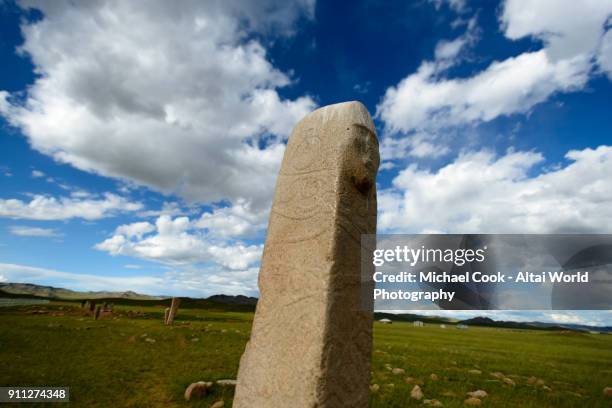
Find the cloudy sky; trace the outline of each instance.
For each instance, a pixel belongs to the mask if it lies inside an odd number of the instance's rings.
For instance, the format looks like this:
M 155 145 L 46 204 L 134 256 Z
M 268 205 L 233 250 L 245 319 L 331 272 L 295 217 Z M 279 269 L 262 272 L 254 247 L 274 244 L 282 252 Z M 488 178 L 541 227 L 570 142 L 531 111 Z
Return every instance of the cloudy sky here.
M 612 119 L 612 0 L 510 0 L 502 1 L 424 0 L 387 2 L 363 1 L 355 2 L 300 0 L 146 2 L 107 1 L 77 2 L 61 1 L 0 2 L 0 281 L 19 281 L 90 290 L 129 290 L 157 294 L 203 296 L 219 293 L 257 295 L 256 280 L 276 174 L 292 127 L 302 116 L 321 105 L 360 99 L 373 114 L 381 143 L 382 164 L 379 176 L 379 232 L 612 233 Z

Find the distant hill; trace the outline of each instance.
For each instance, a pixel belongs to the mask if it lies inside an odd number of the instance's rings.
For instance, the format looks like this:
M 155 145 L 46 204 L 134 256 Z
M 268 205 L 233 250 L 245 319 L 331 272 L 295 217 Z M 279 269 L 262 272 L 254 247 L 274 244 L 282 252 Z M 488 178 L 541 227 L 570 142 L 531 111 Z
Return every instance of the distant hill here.
M 79 292 L 68 289 L 25 283 L 0 283 L 0 290 L 6 293 L 20 295 L 28 295 L 45 298 L 56 299 L 89 299 L 112 298 L 148 300 L 156 300 L 163 299 L 164 297 L 144 295 L 131 291 L 120 292 L 98 291 Z
M 438 324 L 455 324 L 458 319 L 454 319 L 436 316 L 427 316 L 415 314 L 396 314 L 380 312 L 374 312 L 374 320 L 379 320 L 384 318 L 389 319 L 393 321 L 399 321 L 408 322 L 421 321 L 425 323 Z
M 560 324 L 554 323 L 532 322 L 499 321 L 494 320 L 490 318 L 481 316 L 465 320 L 459 322 L 459 324 L 464 324 L 470 326 L 497 327 L 502 328 L 546 330 L 561 330 L 584 331 L 595 331 L 608 333 L 612 333 L 612 327 L 604 327 L 573 324 Z
M 562 331 L 593 331 L 612 334 L 612 327 L 606 327 L 571 324 L 564 324 L 536 322 L 496 321 L 487 317 L 477 317 L 465 320 L 461 320 L 435 316 L 427 316 L 415 314 L 398 314 L 379 312 L 375 312 L 374 315 L 375 320 L 386 319 L 402 322 L 413 322 L 417 320 L 431 324 L 450 324 L 448 325 L 463 324 L 469 326 L 492 327 L 516 329 L 539 330 Z
M 171 296 L 153 296 L 141 294 L 131 291 L 118 292 L 98 291 L 80 292 L 62 288 L 25 283 L 0 283 L 0 297 L 36 298 L 75 301 L 94 299 L 101 302 L 112 302 L 118 304 L 135 305 L 157 305 L 170 306 Z M 379 320 L 385 318 L 393 321 L 412 322 L 417 320 L 431 324 L 464 324 L 470 326 L 495 327 L 517 329 L 571 331 L 593 331 L 612 334 L 612 326 L 603 327 L 574 324 L 566 324 L 535 322 L 497 321 L 487 317 L 477 317 L 461 321 L 457 319 L 435 316 L 428 316 L 407 313 L 399 314 L 375 312 L 374 319 Z M 243 312 L 254 311 L 258 298 L 239 295 L 235 296 L 220 294 L 204 298 L 195 298 L 181 297 L 181 307 Z
M 135 305 L 159 305 L 170 306 L 171 296 L 153 296 L 141 294 L 131 291 L 119 292 L 95 291 L 80 292 L 62 288 L 25 283 L 0 283 L 0 297 L 36 298 L 75 301 L 94 299 L 101 302 L 110 302 L 118 304 Z M 257 302 L 257 298 L 240 295 L 236 296 L 218 294 L 205 299 L 181 297 L 181 307 L 190 308 L 215 309 L 229 311 L 254 311 Z
M 249 297 L 242 295 L 233 296 L 220 294 L 221 295 L 214 295 L 207 298 L 207 300 L 211 301 L 225 304 L 244 305 L 251 305 L 253 306 L 257 304 L 258 299 L 254 297 Z

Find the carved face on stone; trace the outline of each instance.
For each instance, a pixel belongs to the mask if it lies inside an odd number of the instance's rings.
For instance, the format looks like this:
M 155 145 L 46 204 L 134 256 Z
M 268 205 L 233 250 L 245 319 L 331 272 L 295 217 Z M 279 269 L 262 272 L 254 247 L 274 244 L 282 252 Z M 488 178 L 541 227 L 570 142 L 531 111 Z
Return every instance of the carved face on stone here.
M 348 140 L 349 145 L 347 151 L 348 155 L 347 159 L 346 168 L 351 181 L 355 187 L 362 195 L 367 196 L 374 185 L 376 176 L 380 161 L 378 150 L 378 142 L 376 137 L 372 131 L 367 127 L 359 124 L 352 124 L 353 128 L 352 137 Z

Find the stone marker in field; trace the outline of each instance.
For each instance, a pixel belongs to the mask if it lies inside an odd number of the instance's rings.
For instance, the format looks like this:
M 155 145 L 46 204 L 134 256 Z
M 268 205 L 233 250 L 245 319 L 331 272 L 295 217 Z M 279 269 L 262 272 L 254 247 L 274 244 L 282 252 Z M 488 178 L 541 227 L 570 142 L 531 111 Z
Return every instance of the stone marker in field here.
M 165 309 L 164 314 L 164 324 L 167 324 L 170 311 L 170 308 L 169 307 Z
M 288 143 L 277 182 L 259 278 L 260 295 L 250 340 L 241 359 L 233 408 L 322 407 L 364 407 L 368 406 L 373 312 L 361 308 L 361 234 L 373 234 L 376 230 L 376 193 L 375 180 L 379 162 L 378 143 L 373 122 L 365 107 L 360 102 L 349 102 L 324 107 L 308 115 L 297 124 Z
M 100 316 L 101 310 L 102 309 L 100 305 L 98 305 L 95 307 L 94 318 L 96 320 L 98 320 Z
M 180 304 L 180 298 L 172 298 L 171 307 L 170 305 L 170 310 L 166 319 L 166 325 L 172 325 L 177 312 L 178 308 Z

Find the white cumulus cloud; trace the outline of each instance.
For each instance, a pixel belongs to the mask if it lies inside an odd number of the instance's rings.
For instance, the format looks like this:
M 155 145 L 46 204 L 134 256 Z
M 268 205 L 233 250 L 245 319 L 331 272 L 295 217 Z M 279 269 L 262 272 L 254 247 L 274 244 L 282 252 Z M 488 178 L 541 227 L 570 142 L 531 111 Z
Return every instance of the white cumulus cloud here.
M 138 258 L 175 266 L 189 267 L 200 264 L 215 263 L 231 270 L 247 269 L 252 265 L 258 263 L 263 249 L 263 245 L 248 245 L 238 241 L 224 241 L 210 235 L 198 228 L 196 223 L 192 222 L 188 217 L 179 217 L 173 218 L 168 215 L 163 215 L 157 218 L 154 226 L 146 222 L 142 222 L 119 226 L 111 237 L 96 245 L 96 249 L 107 252 L 115 256 L 120 255 Z
M 378 114 L 385 123 L 387 130 L 391 132 L 408 132 L 416 130 L 437 130 L 441 128 L 491 120 L 500 116 L 528 112 L 533 106 L 544 101 L 557 91 L 567 91 L 582 88 L 588 79 L 588 67 L 582 57 L 560 61 L 556 63 L 551 62 L 544 49 L 519 55 L 500 62 L 494 62 L 485 70 L 472 77 L 456 79 L 440 79 L 437 65 L 433 63 L 423 63 L 418 71 L 401 81 L 398 85 L 387 90 L 382 102 L 378 107 Z
M 18 199 L 0 199 L 0 217 L 4 217 L 16 219 L 47 220 L 65 220 L 75 218 L 79 218 L 87 220 L 95 220 L 116 215 L 120 213 L 137 211 L 143 208 L 143 204 L 136 202 L 132 202 L 125 198 L 111 193 L 107 193 L 99 198 L 88 198 L 62 197 L 58 198 L 50 196 L 36 194 L 32 196 L 30 201 L 26 202 Z
M 64 271 L 28 265 L 0 263 L 0 282 L 35 283 L 84 291 L 133 291 L 144 294 L 159 295 L 205 297 L 222 293 L 234 295 L 257 295 L 257 267 L 244 270 L 224 270 L 216 268 L 208 269 L 204 268 L 198 269 L 171 270 L 166 272 L 146 275 L 135 271 L 125 276 L 109 276 L 86 274 Z
M 9 230 L 11 234 L 19 236 L 38 237 L 57 237 L 63 235 L 54 229 L 50 228 L 41 228 L 37 227 L 23 226 L 16 225 L 14 226 L 10 226 Z
M 22 24 L 24 43 L 18 50 L 30 57 L 39 75 L 23 100 L 0 90 L 0 111 L 11 124 L 21 129 L 33 148 L 80 169 L 145 185 L 163 193 L 174 193 L 192 201 L 206 202 L 247 198 L 259 207 L 267 207 L 284 148 L 280 141 L 287 137 L 294 123 L 316 106 L 309 96 L 286 100 L 279 95 L 278 89 L 292 84 L 296 80 L 272 66 L 260 37 L 270 33 L 290 35 L 300 17 L 313 18 L 314 2 L 307 0 L 285 1 L 151 1 L 147 5 L 115 0 L 93 2 L 29 1 L 21 5 L 42 11 L 43 19 Z
M 268 211 L 264 210 L 254 210 L 250 202 L 241 198 L 233 206 L 218 208 L 210 212 L 204 212 L 196 223 L 197 227 L 205 229 L 215 236 L 224 238 L 233 237 L 247 237 L 254 236 L 259 232 L 265 229 L 268 216 Z
M 419 168 L 414 164 L 401 171 L 393 180 L 393 186 L 379 193 L 379 228 L 380 232 L 426 233 L 430 232 L 455 233 L 612 233 L 608 220 L 612 217 L 612 182 L 609 176 L 612 172 L 612 146 L 601 146 L 595 149 L 573 150 L 565 154 L 569 164 L 534 176 L 530 175 L 534 167 L 544 163 L 544 156 L 535 152 L 511 151 L 500 157 L 489 151 L 464 152 L 454 161 L 435 171 Z
M 434 137 L 442 129 L 486 122 L 502 116 L 528 112 L 536 105 L 545 101 L 557 92 L 569 92 L 583 89 L 592 75 L 597 71 L 595 62 L 599 61 L 600 69 L 609 72 L 610 47 L 609 42 L 610 31 L 604 26 L 612 13 L 612 0 L 589 0 L 584 2 L 552 0 L 537 1 L 521 0 L 508 0 L 504 3 L 499 23 L 508 40 L 527 38 L 540 40 L 543 44 L 541 49 L 527 52 L 499 61 L 494 61 L 487 67 L 471 76 L 449 78 L 446 70 L 466 44 L 468 32 L 454 40 L 449 40 L 438 43 L 435 61 L 424 61 L 415 73 L 410 74 L 396 85 L 389 87 L 377 109 L 377 115 L 384 122 L 385 128 L 389 134 L 408 134 L 412 132 L 427 131 Z

